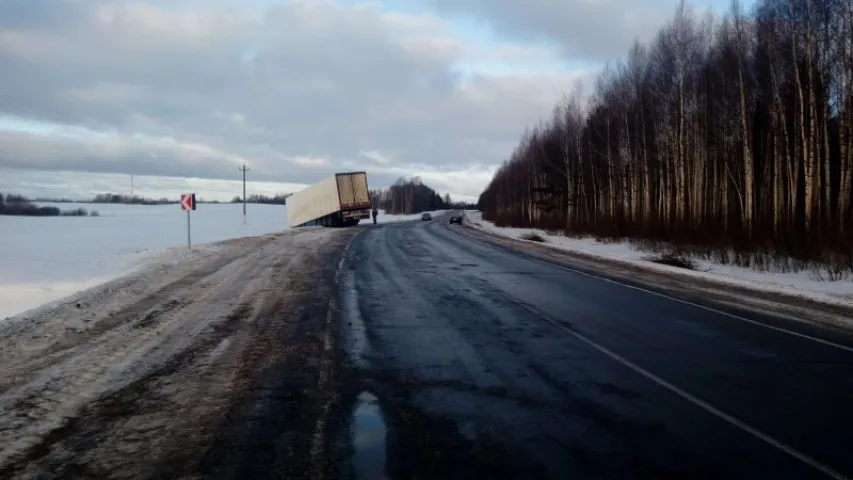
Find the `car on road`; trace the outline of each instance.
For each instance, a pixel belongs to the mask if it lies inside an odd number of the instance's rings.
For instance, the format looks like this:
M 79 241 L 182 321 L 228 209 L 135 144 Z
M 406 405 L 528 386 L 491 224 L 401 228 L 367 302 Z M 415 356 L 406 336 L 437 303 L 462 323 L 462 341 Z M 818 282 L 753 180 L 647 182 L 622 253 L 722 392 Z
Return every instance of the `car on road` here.
M 462 225 L 462 216 L 460 215 L 453 215 L 455 216 L 451 216 L 449 220 L 449 224 L 454 224 L 454 223 Z
M 432 219 L 432 218 L 430 213 L 423 213 L 421 218 L 423 222 L 424 221 L 428 221 Z

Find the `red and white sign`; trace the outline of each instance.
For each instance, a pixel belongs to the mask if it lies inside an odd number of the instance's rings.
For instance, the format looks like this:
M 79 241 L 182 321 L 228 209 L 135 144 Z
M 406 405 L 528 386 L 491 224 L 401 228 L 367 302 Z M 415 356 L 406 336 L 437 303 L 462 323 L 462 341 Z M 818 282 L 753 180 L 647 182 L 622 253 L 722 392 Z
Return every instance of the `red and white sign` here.
M 194 196 L 191 194 L 182 194 L 180 202 L 181 208 L 183 211 L 190 210 L 194 210 Z

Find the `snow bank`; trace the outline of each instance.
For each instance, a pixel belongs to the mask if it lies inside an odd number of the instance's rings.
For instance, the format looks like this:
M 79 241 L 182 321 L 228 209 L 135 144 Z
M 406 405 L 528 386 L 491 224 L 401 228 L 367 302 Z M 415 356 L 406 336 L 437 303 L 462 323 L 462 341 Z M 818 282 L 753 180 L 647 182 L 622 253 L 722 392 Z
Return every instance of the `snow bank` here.
M 593 238 L 569 238 L 540 230 L 503 227 L 497 227 L 491 222 L 482 219 L 481 211 L 465 211 L 468 224 L 497 235 L 547 246 L 565 251 L 597 258 L 612 260 L 641 267 L 648 270 L 712 281 L 754 290 L 792 295 L 824 303 L 848 306 L 853 306 L 853 284 L 850 280 L 834 281 L 817 280 L 811 272 L 788 273 L 766 273 L 730 265 L 722 265 L 696 259 L 697 271 L 655 263 L 644 259 L 651 254 L 636 249 L 626 242 L 616 243 L 603 243 Z M 545 239 L 545 243 L 526 240 L 521 237 L 534 232 Z
M 24 217 L 0 216 L 0 320 L 132 272 L 146 262 L 171 249 L 186 249 L 186 213 L 181 211 L 178 205 L 146 206 L 142 205 L 52 204 L 44 203 L 39 206 L 56 206 L 63 210 L 83 208 L 100 212 L 98 217 Z M 242 204 L 200 204 L 192 214 L 192 233 L 194 245 L 281 231 L 287 228 L 286 207 L 273 205 L 248 205 L 248 225 L 243 225 Z

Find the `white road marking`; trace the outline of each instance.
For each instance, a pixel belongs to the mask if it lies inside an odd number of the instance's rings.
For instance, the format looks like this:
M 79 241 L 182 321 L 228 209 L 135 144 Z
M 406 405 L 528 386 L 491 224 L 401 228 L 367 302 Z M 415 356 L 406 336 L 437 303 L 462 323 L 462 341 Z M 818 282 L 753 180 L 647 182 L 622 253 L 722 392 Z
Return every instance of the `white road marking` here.
M 535 315 L 547 321 L 591 347 L 646 378 L 715 416 L 793 457 L 836 480 L 851 480 L 834 469 L 814 459 L 766 433 L 759 430 L 703 400 L 687 392 L 636 364 L 580 333 L 575 331 L 528 305 L 520 302 L 518 304 Z
M 771 325 L 717 309 L 685 300 L 665 294 L 628 284 L 619 281 L 582 271 L 578 270 L 553 262 L 541 259 L 528 253 L 525 255 L 532 260 L 545 264 L 573 273 L 596 279 L 666 299 L 682 304 L 691 306 L 751 324 L 797 337 L 805 339 L 828 346 L 853 353 L 853 347 L 841 344 L 784 328 Z M 476 241 L 480 241 L 479 239 L 468 237 Z
M 522 302 L 517 302 L 520 306 L 605 355 L 716 417 L 757 438 L 836 480 L 852 480 L 836 470 L 818 461 L 764 432 L 731 415 L 696 396 L 687 392 L 580 333 L 575 331 L 533 307 Z M 729 313 L 662 294 L 570 268 L 527 255 L 532 260 L 554 266 L 564 270 L 623 286 L 723 315 L 757 325 L 786 333 L 847 351 L 853 351 L 853 348 L 737 316 Z M 476 241 L 480 239 L 466 237 Z

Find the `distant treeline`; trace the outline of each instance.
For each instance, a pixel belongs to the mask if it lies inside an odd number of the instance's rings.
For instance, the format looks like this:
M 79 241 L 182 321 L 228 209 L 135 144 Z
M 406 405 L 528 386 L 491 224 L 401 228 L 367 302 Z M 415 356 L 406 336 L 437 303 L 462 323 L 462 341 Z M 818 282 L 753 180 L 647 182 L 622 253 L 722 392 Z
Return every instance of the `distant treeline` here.
M 128 195 L 109 193 L 97 194 L 93 199 L 83 200 L 75 200 L 64 198 L 58 198 L 38 197 L 34 199 L 26 199 L 30 202 L 47 203 L 82 203 L 105 204 L 122 204 L 145 205 L 153 205 L 176 204 L 180 202 L 176 199 L 172 200 L 165 198 L 155 199 L 151 199 L 134 195 Z M 10 197 L 15 197 L 24 198 L 19 195 L 10 195 Z
M 138 196 L 134 196 L 110 193 L 97 194 L 89 203 L 110 204 L 121 204 L 144 205 L 162 205 L 179 203 L 178 200 L 173 200 L 163 197 L 159 199 L 150 199 Z
M 448 208 L 456 210 L 477 210 L 477 203 L 458 201 L 460 202 L 451 202 Z
M 453 208 L 459 208 L 452 201 L 448 193 L 442 198 L 437 192 L 423 183 L 418 176 L 407 180 L 401 177 L 387 189 L 374 189 L 369 192 L 372 205 L 376 208 L 381 209 L 390 214 L 411 214 Z
M 178 204 L 180 200 L 163 197 L 158 199 L 147 198 L 141 196 L 110 193 L 97 194 L 93 199 L 83 200 L 60 199 L 41 197 L 31 199 L 18 194 L 6 194 L 6 203 L 13 203 L 17 204 L 28 203 L 73 203 L 106 204 L 145 205 L 161 205 Z M 286 198 L 292 194 L 278 194 L 272 197 L 264 195 L 255 194 L 248 197 L 247 203 L 262 204 L 275 204 L 282 205 L 286 204 Z M 242 197 L 236 196 L 229 202 L 224 202 L 205 199 L 198 197 L 197 204 L 211 204 L 242 203 Z
M 14 194 L 6 195 L 0 192 L 0 215 L 23 216 L 39 216 L 43 217 L 50 216 L 100 216 L 97 211 L 89 212 L 82 208 L 63 211 L 56 207 L 39 207 L 23 196 Z
M 409 214 L 446 209 L 476 209 L 476 204 L 461 202 L 453 202 L 448 193 L 442 197 L 431 188 L 422 183 L 418 176 L 407 180 L 401 177 L 389 189 L 374 189 L 369 192 L 372 205 L 391 214 Z M 61 212 L 57 207 L 38 207 L 33 203 L 77 203 L 100 204 L 153 205 L 179 204 L 179 200 L 166 198 L 153 199 L 140 196 L 110 193 L 102 193 L 89 200 L 56 199 L 42 197 L 31 199 L 18 194 L 7 194 L 4 198 L 5 207 L 2 214 L 55 216 L 60 215 L 74 215 L 86 215 L 84 208 L 68 212 Z M 273 196 L 254 194 L 247 196 L 247 203 L 277 205 L 286 205 L 287 199 L 293 193 L 280 193 Z M 227 203 L 238 204 L 243 202 L 242 196 L 236 196 L 229 202 L 211 201 L 197 198 L 197 204 L 220 204 Z M 27 213 L 8 213 L 14 211 Z
M 40 203 L 83 203 L 70 199 L 64 198 L 60 199 L 56 198 L 37 197 L 33 199 L 28 199 L 28 201 Z
M 254 194 L 247 197 L 247 203 L 259 204 L 263 204 L 286 205 L 286 199 L 293 194 L 291 193 L 287 194 L 278 194 L 272 197 L 259 194 Z M 242 196 L 235 196 L 230 203 L 242 203 L 243 201 Z

